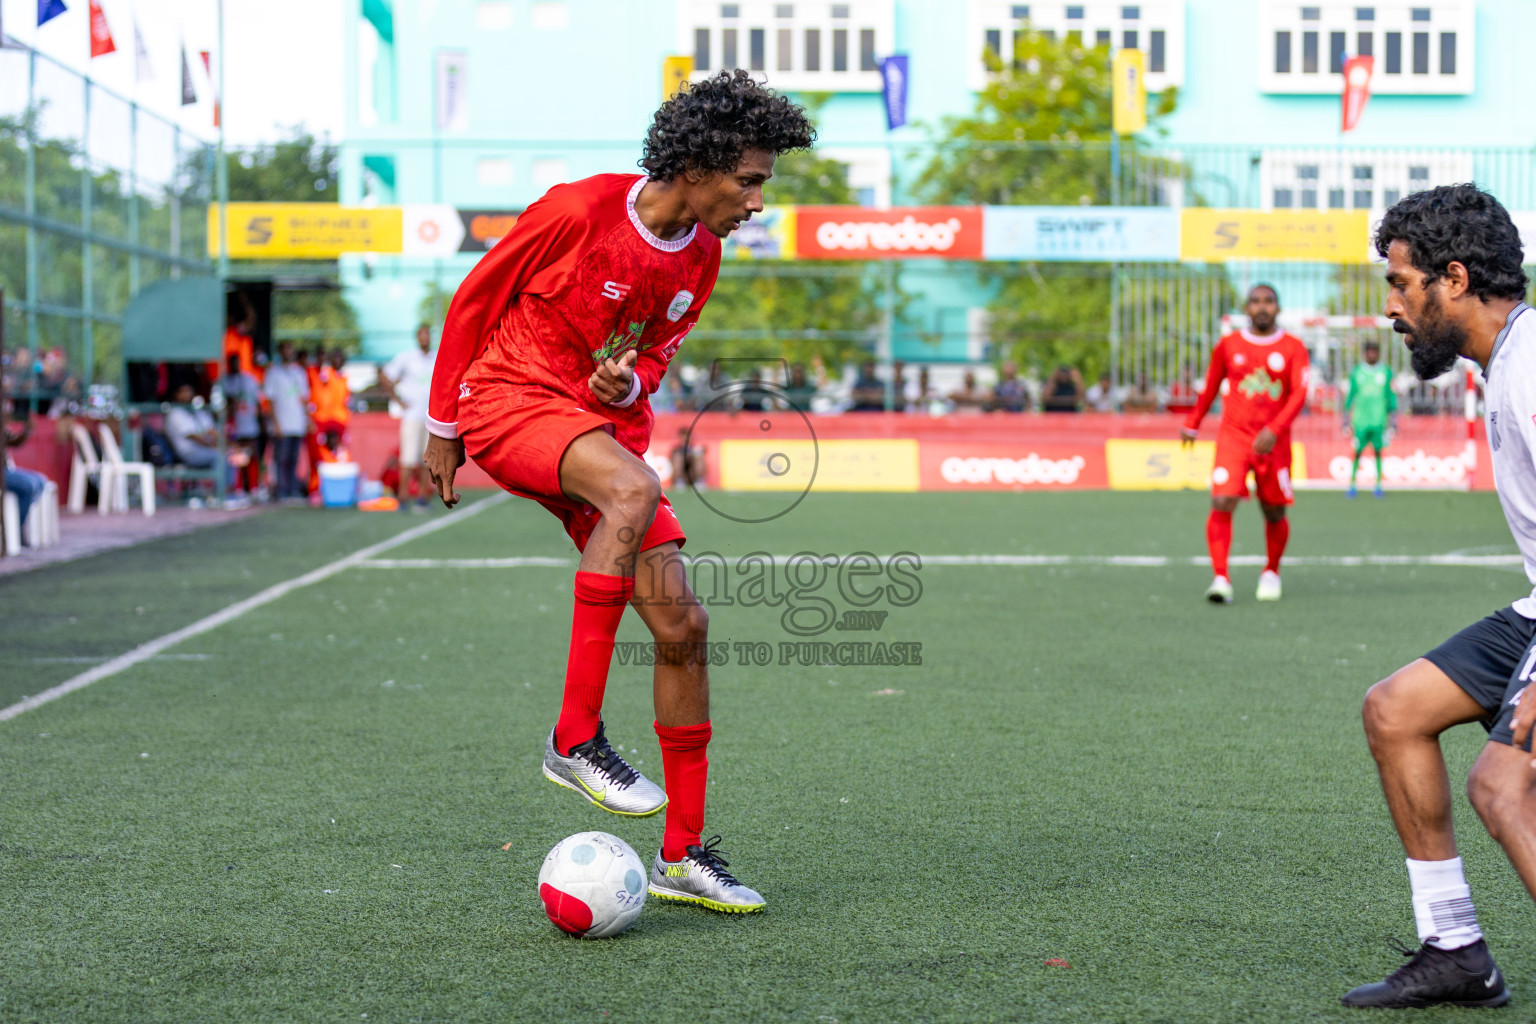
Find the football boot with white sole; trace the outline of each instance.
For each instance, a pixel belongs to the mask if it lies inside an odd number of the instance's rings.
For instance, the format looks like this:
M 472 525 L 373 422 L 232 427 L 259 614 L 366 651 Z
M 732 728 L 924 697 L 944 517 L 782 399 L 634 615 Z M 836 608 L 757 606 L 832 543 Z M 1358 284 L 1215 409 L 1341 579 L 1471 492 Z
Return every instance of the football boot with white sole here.
M 660 899 L 694 903 L 716 911 L 730 913 L 749 913 L 762 911 L 766 902 L 760 894 L 740 883 L 727 869 L 729 863 L 716 851 L 722 839 L 716 835 L 703 845 L 689 845 L 682 860 L 674 862 L 665 861 L 660 850 L 655 857 L 649 883 L 649 895 Z
M 1277 601 L 1281 599 L 1282 593 L 1281 579 L 1279 574 L 1270 570 L 1266 570 L 1260 575 L 1256 591 L 1256 601 Z
M 642 817 L 654 814 L 666 807 L 667 797 L 662 789 L 624 761 L 606 739 L 601 722 L 593 738 L 572 748 L 569 755 L 562 755 L 556 746 L 554 730 L 548 735 L 542 773 L 551 781 L 576 792 L 600 808 L 618 815 Z
M 1224 576 L 1216 576 L 1205 593 L 1206 600 L 1212 603 L 1223 604 L 1230 604 L 1233 600 L 1234 589 L 1229 579 Z

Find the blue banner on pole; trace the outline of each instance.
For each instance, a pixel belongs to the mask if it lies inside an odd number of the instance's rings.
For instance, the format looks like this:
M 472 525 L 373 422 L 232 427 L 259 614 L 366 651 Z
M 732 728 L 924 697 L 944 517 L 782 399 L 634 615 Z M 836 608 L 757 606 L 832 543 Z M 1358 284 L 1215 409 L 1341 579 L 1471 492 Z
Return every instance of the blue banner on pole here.
M 53 18 L 63 13 L 67 10 L 64 0 L 38 0 L 38 8 L 37 25 L 40 27 Z
M 907 113 L 909 56 L 905 54 L 897 54 L 884 58 L 881 62 L 881 73 L 883 85 L 883 96 L 887 117 L 888 129 L 894 129 L 907 123 Z

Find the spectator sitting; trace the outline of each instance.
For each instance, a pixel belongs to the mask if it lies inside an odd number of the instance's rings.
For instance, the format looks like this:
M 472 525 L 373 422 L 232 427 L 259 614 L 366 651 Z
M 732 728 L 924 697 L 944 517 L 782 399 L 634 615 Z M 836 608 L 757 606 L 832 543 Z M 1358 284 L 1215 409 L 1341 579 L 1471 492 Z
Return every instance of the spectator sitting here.
M 891 391 L 893 412 L 905 412 L 907 408 L 908 391 L 910 383 L 905 376 L 905 362 L 896 360 L 893 365 L 893 378 Z
M 7 451 L 5 461 L 5 491 L 16 496 L 18 507 L 18 526 L 22 531 L 22 544 L 26 544 L 25 523 L 31 507 L 42 495 L 48 481 L 43 474 L 17 467 Z M 22 426 L 19 434 L 12 434 L 7 429 L 7 446 L 19 446 L 25 442 L 30 433 L 31 426 L 29 418 Z
M 910 388 L 907 398 L 907 412 L 929 413 L 937 397 L 932 388 L 929 367 L 921 366 L 915 384 Z
M 772 397 L 763 384 L 761 370 L 753 369 L 749 374 L 738 396 L 741 411 L 756 413 L 766 411 L 771 405 Z
M 1199 390 L 1194 382 L 1192 369 L 1187 363 L 1183 368 L 1180 379 L 1169 388 L 1166 403 L 1166 412 L 1190 413 L 1195 407 L 1199 397 Z
M 783 387 L 784 394 L 790 406 L 802 412 L 810 412 L 812 403 L 818 391 L 817 385 L 808 380 L 804 363 L 795 363 L 789 367 L 788 377 Z
M 886 386 L 875 374 L 875 363 L 867 359 L 861 365 L 851 391 L 852 404 L 849 411 L 885 411 Z
M 1026 385 L 1018 376 L 1017 364 L 1011 360 L 1004 363 L 999 380 L 993 390 L 993 409 L 1013 413 L 1022 413 L 1030 401 Z
M 173 397 L 176 404 L 165 415 L 165 430 L 175 454 L 182 463 L 192 468 L 211 468 L 217 459 L 218 434 L 214 419 L 200 403 L 194 408 L 195 393 L 191 384 L 183 383 L 177 389 Z
M 1076 368 L 1060 364 L 1046 383 L 1042 405 L 1043 411 L 1053 413 L 1075 413 L 1080 411 L 1084 390 L 1081 374 Z
M 974 371 L 968 370 L 964 372 L 962 387 L 949 395 L 949 400 L 956 412 L 967 413 L 976 413 L 986 409 L 991 397 L 977 387 Z
M 1122 397 L 1113 386 L 1111 374 L 1107 371 L 1101 374 L 1096 384 L 1088 388 L 1085 399 L 1088 408 L 1095 412 L 1108 413 L 1117 412 L 1120 401 Z
M 1154 413 L 1158 411 L 1159 405 L 1159 398 L 1155 391 L 1149 387 L 1145 373 L 1138 373 L 1135 378 L 1135 384 L 1123 402 L 1123 411 L 1127 413 Z

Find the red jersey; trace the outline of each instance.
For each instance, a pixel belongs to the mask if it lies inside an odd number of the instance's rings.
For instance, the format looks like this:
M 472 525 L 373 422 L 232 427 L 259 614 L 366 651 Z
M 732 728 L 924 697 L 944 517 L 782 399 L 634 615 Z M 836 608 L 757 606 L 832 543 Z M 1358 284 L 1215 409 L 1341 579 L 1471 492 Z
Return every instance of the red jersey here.
M 646 229 L 633 207 L 646 176 L 608 174 L 554 187 L 522 214 L 511 231 L 473 269 L 455 293 L 443 329 L 428 402 L 428 427 L 439 436 L 456 437 L 460 396 L 509 385 L 535 385 L 614 422 L 616 440 L 638 455 L 648 447 L 653 419 L 647 398 L 659 385 L 671 358 L 695 323 L 714 286 L 722 254 L 719 239 L 698 225 L 676 241 L 661 240 Z M 634 386 L 628 398 L 606 405 L 591 392 L 587 382 L 597 364 L 638 350 Z
M 1222 435 L 1250 440 L 1266 427 L 1277 435 L 1281 444 L 1288 444 L 1289 428 L 1306 400 L 1309 354 L 1303 341 L 1285 332 L 1261 336 L 1242 330 L 1224 336 L 1213 350 L 1204 389 L 1185 426 L 1195 430 L 1219 393 L 1223 379 L 1229 384 L 1220 426 Z

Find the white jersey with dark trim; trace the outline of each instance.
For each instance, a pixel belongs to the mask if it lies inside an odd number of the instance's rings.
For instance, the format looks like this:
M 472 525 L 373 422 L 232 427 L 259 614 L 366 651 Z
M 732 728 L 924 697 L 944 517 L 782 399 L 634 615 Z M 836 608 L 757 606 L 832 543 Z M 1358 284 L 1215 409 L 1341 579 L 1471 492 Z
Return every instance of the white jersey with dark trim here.
M 1485 423 L 1497 492 L 1510 529 L 1523 558 L 1527 577 L 1534 587 L 1531 595 L 1513 602 L 1513 610 L 1529 619 L 1536 619 L 1536 315 L 1523 301 L 1512 310 L 1494 344 L 1485 373 Z

